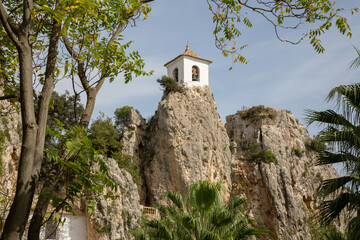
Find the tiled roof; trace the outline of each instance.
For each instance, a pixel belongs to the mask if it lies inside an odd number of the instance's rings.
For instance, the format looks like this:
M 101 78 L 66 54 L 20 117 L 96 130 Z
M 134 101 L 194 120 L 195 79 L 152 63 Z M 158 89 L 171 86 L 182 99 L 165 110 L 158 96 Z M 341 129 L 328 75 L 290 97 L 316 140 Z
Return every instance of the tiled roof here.
M 198 55 L 191 51 L 189 45 L 187 45 L 186 48 L 185 52 L 181 54 L 172 60 L 168 62 L 163 66 L 165 66 L 171 63 L 182 56 L 187 56 L 201 60 L 208 62 L 209 64 L 213 62 L 212 61 L 199 57 Z

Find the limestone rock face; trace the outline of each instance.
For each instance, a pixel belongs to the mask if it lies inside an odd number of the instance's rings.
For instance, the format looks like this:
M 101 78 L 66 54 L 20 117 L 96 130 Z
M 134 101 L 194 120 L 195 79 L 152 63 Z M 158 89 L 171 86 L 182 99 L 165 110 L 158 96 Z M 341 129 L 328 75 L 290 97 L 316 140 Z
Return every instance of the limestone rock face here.
M 142 214 L 141 210 L 140 199 L 137 186 L 133 181 L 131 176 L 127 171 L 120 169 L 114 159 L 107 159 L 106 162 L 109 168 L 108 176 L 118 185 L 118 191 L 114 193 L 120 197 L 114 200 L 101 198 L 95 199 L 97 203 L 94 212 L 90 217 L 91 223 L 93 229 L 91 239 L 107 240 L 124 239 L 133 239 L 128 231 L 128 230 L 138 226 L 138 221 Z
M 231 189 L 231 153 L 229 147 L 229 140 L 222 122 L 217 112 L 217 108 L 211 91 L 209 87 L 194 87 L 192 88 L 186 88 L 183 93 L 173 92 L 164 95 L 155 114 L 148 125 L 146 140 L 146 153 L 143 158 L 143 162 L 145 173 L 145 180 L 147 188 L 147 199 L 146 203 L 151 205 L 161 200 L 164 191 L 169 190 L 177 191 L 184 194 L 189 185 L 199 180 L 209 180 L 213 182 L 219 181 L 223 182 L 228 194 Z
M 0 186 L 1 192 L 6 194 L 2 197 L 8 198 L 9 202 L 12 197 L 16 183 L 17 169 L 20 154 L 21 140 L 21 117 L 14 107 L 10 105 L 9 101 L 4 100 L 0 102 L 0 120 L 1 118 L 0 127 Z M 0 88 L 0 95 L 2 95 L 2 91 Z M 9 203 L 5 202 L 4 206 Z
M 129 120 L 127 124 L 123 126 L 123 133 L 124 131 L 122 142 L 122 149 L 123 153 L 133 156 L 133 160 L 139 167 L 140 163 L 140 162 L 139 158 L 141 154 L 143 143 L 143 138 L 145 134 L 146 126 L 146 122 L 145 120 L 140 114 L 137 110 L 131 109 L 129 115 Z
M 309 148 L 311 139 L 306 128 L 298 123 L 294 116 L 289 111 L 272 109 L 259 106 L 248 110 L 240 111 L 236 114 L 227 117 L 226 128 L 229 136 L 232 140 L 232 146 L 234 154 L 233 166 L 233 192 L 241 194 L 249 198 L 248 207 L 249 214 L 259 220 L 261 225 L 269 229 L 272 237 L 286 240 L 295 239 L 311 239 L 309 224 L 309 217 L 313 209 L 315 191 L 321 180 L 339 176 L 333 166 L 314 166 L 316 152 Z M 269 157 L 273 155 L 276 159 Z

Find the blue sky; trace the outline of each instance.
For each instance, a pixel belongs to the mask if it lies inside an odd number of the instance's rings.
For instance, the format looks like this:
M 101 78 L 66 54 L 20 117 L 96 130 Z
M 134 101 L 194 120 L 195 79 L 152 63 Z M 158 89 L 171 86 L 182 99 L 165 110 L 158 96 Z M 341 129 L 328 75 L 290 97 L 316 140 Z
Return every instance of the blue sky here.
M 303 123 L 304 109 L 310 109 L 323 110 L 330 106 L 323 102 L 330 89 L 338 85 L 356 82 L 359 78 L 360 72 L 348 69 L 349 62 L 356 57 L 352 45 L 360 46 L 360 16 L 349 16 L 348 20 L 352 29 L 353 37 L 349 39 L 339 33 L 335 29 L 327 33 L 322 39 L 326 50 L 324 54 L 318 54 L 313 50 L 308 41 L 304 41 L 298 45 L 283 43 L 276 39 L 272 26 L 260 16 L 249 15 L 254 27 L 250 29 L 244 29 L 237 45 L 248 43 L 249 47 L 243 53 L 249 61 L 247 65 L 238 63 L 233 65 L 230 58 L 224 58 L 214 44 L 212 17 L 205 0 L 156 0 L 151 4 L 152 9 L 147 20 L 136 23 L 136 27 L 128 27 L 123 33 L 124 40 L 133 40 L 133 49 L 137 49 L 145 61 L 147 70 L 154 70 L 154 76 L 137 78 L 126 85 L 121 77 L 112 83 L 106 83 L 98 95 L 94 114 L 95 118 L 100 111 L 111 117 L 116 108 L 126 105 L 133 106 L 146 118 L 153 115 L 162 96 L 162 92 L 156 80 L 166 74 L 165 63 L 182 53 L 188 41 L 192 51 L 201 57 L 214 61 L 210 66 L 210 86 L 214 94 L 220 116 L 224 120 L 227 115 L 233 114 L 243 106 L 263 105 L 275 108 L 289 109 Z M 359 7 L 360 3 L 355 0 L 346 0 L 346 8 L 355 6 Z M 289 39 L 300 33 L 295 31 L 286 33 Z M 310 126 L 310 135 L 316 134 L 317 129 Z M 228 70 L 232 65 L 232 70 Z

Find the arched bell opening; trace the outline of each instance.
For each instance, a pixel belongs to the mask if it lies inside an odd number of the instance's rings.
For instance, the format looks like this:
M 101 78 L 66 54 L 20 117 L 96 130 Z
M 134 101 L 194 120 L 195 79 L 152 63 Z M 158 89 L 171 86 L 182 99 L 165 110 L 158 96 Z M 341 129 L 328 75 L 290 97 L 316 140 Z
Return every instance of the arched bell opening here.
M 173 78 L 178 82 L 179 81 L 178 76 L 178 68 L 175 68 L 173 71 Z
M 195 65 L 193 66 L 192 67 L 192 81 L 200 81 L 200 75 L 199 68 Z

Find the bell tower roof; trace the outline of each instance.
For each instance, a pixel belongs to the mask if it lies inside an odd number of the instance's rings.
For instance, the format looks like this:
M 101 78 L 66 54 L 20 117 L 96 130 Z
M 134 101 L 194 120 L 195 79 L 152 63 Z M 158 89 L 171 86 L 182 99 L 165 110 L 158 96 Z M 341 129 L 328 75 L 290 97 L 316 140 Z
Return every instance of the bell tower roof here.
M 163 65 L 166 67 L 169 64 L 173 62 L 179 58 L 183 56 L 185 56 L 197 59 L 197 60 L 201 60 L 207 62 L 208 64 L 212 63 L 212 61 L 199 57 L 198 55 L 191 51 L 189 45 L 187 45 L 186 48 L 185 52 L 181 54 L 175 58 Z

